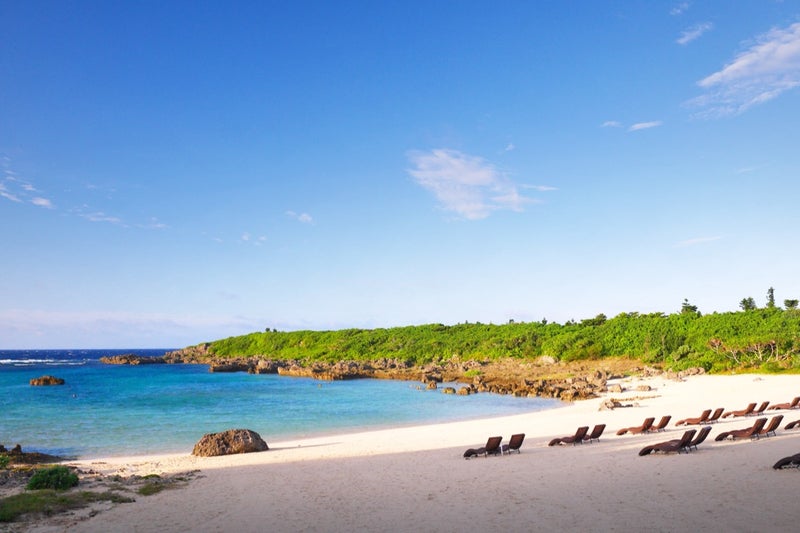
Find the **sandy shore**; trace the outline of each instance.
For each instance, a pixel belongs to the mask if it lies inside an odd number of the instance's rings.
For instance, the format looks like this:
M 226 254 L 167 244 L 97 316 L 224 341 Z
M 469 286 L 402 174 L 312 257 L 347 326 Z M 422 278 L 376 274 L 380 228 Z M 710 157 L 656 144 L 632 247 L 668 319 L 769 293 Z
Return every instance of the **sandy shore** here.
M 122 532 L 393 531 L 542 531 L 551 529 L 609 531 L 683 531 L 688 530 L 782 532 L 796 530 L 800 515 L 797 499 L 800 470 L 773 471 L 771 466 L 781 457 L 800 453 L 800 430 L 782 430 L 788 421 L 800 419 L 800 410 L 767 412 L 786 416 L 776 436 L 755 441 L 714 442 L 718 432 L 751 426 L 754 417 L 727 419 L 715 424 L 708 440 L 691 454 L 637 456 L 644 445 L 680 437 L 684 430 L 673 422 L 711 408 L 741 409 L 751 402 L 787 402 L 800 394 L 800 376 L 696 376 L 679 383 L 658 378 L 623 380 L 626 392 L 607 395 L 636 405 L 611 411 L 598 411 L 602 400 L 588 400 L 548 411 L 482 420 L 375 431 L 275 443 L 262 434 L 272 448 L 268 452 L 212 458 L 198 458 L 187 455 L 114 458 L 81 462 L 79 467 L 109 474 L 165 474 L 195 470 L 201 471 L 185 488 L 169 490 L 108 509 L 89 519 L 62 519 L 35 527 L 31 531 Z M 482 446 L 490 435 L 502 435 L 506 443 L 511 434 L 523 432 L 527 435 L 520 454 L 465 460 L 461 455 L 466 448 Z M 547 447 L 551 438 L 572 434 L 579 425 L 608 424 L 599 443 L 576 446 Z M 640 424 L 645 417 L 673 416 L 665 433 L 617 437 L 616 429 Z M 651 392 L 633 392 L 641 383 L 651 385 Z

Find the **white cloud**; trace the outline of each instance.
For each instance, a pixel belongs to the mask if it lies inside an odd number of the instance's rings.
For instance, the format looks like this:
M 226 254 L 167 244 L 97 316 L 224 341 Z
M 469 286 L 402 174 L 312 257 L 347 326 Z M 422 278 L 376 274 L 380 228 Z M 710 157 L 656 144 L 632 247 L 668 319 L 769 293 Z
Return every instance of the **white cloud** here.
M 692 100 L 687 104 L 703 109 L 698 115 L 706 117 L 717 117 L 742 113 L 753 106 L 771 100 L 800 85 L 800 22 L 783 29 L 773 29 L 757 38 L 749 48 L 738 55 L 722 69 L 700 80 L 698 84 L 707 93 Z
M 723 237 L 717 236 L 711 237 L 701 237 L 693 238 L 678 242 L 675 246 L 678 247 L 686 247 L 699 245 L 720 240 Z
M 313 220 L 312 216 L 307 213 L 301 213 L 299 214 L 291 210 L 286 212 L 286 215 L 302 223 L 313 224 Z
M 15 202 L 21 202 L 20 198 L 18 197 L 14 194 L 9 191 L 8 190 L 1 182 L 0 185 L 0 197 L 2 197 Z
M 674 16 L 680 15 L 684 13 L 689 7 L 689 2 L 681 2 L 673 7 L 670 11 L 670 14 Z
M 513 143 L 510 143 L 506 146 L 505 151 L 508 152 L 515 150 L 516 147 L 515 146 Z
M 697 24 L 682 32 L 681 36 L 675 41 L 679 44 L 685 45 L 695 40 L 701 36 L 705 33 L 713 28 L 713 23 L 703 23 L 701 24 Z
M 648 122 L 637 123 L 632 125 L 628 129 L 628 131 L 636 131 L 658 127 L 662 125 L 662 121 L 652 121 Z
M 476 220 L 488 217 L 493 211 L 502 210 L 521 211 L 524 204 L 533 201 L 519 194 L 518 185 L 509 180 L 491 164 L 482 158 L 449 149 L 435 149 L 430 151 L 412 151 L 407 155 L 414 168 L 406 170 L 419 185 L 433 193 L 444 210 L 451 211 L 468 220 Z
M 91 213 L 78 213 L 81 217 L 92 222 L 104 222 L 121 225 L 124 225 L 121 219 L 117 217 L 106 214 L 102 212 L 93 212 Z
M 52 209 L 54 208 L 51 201 L 48 199 L 40 197 L 35 197 L 31 199 L 31 203 L 34 205 L 45 208 Z
M 522 185 L 523 188 L 532 189 L 540 192 L 544 192 L 555 191 L 559 189 L 557 188 L 552 186 L 542 185 Z
M 622 125 L 620 122 L 611 120 L 612 121 L 606 121 L 600 126 L 604 128 L 609 127 L 622 127 Z

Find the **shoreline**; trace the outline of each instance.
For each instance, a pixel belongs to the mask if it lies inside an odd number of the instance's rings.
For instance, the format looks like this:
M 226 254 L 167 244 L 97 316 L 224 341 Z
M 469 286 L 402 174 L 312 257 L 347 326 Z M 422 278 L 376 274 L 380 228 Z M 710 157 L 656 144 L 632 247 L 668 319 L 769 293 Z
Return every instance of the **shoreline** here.
M 491 529 L 522 531 L 548 527 L 677 531 L 692 527 L 736 530 L 791 531 L 800 517 L 795 501 L 797 471 L 772 471 L 772 464 L 782 457 L 800 452 L 800 430 L 783 430 L 786 423 L 800 418 L 800 410 L 767 412 L 766 416 L 785 415 L 776 436 L 753 441 L 714 442 L 718 432 L 751 426 L 755 417 L 725 419 L 714 425 L 708 440 L 691 454 L 638 456 L 637 451 L 647 445 L 680 437 L 685 429 L 674 422 L 712 408 L 739 409 L 752 402 L 783 403 L 800 394 L 800 380 L 797 376 L 740 374 L 731 376 L 694 376 L 678 383 L 659 377 L 615 380 L 630 390 L 538 412 L 475 420 L 347 433 L 273 442 L 263 434 L 271 450 L 259 453 L 203 458 L 182 454 L 114 457 L 67 463 L 108 475 L 169 475 L 200 470 L 189 485 L 105 510 L 90 519 L 62 523 L 58 517 L 31 531 L 104 531 L 111 525 L 128 531 L 216 531 L 233 528 L 256 532 L 271 524 L 278 531 L 365 529 L 385 531 Z M 527 433 L 519 455 L 464 460 L 461 453 L 468 448 L 482 446 L 490 435 L 502 435 L 505 443 L 513 433 Z M 586 445 L 547 447 L 549 439 L 573 434 L 579 425 L 608 424 L 600 442 Z M 616 429 L 640 424 L 645 417 L 658 417 L 672 415 L 668 430 L 657 434 L 616 436 Z M 599 412 L 601 402 L 612 397 L 635 406 Z M 650 385 L 651 391 L 634 391 L 638 385 Z

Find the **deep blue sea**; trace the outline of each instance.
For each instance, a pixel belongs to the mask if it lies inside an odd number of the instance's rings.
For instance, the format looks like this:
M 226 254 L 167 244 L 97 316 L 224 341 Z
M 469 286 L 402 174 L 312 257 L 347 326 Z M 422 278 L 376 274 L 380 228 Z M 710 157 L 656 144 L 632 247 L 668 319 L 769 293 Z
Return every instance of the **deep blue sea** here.
M 419 390 L 416 382 L 366 379 L 330 382 L 311 379 L 241 373 L 209 373 L 207 365 L 104 365 L 99 362 L 100 356 L 130 353 L 148 356 L 165 354 L 165 349 L 145 350 L 0 350 L 0 443 L 9 448 L 19 442 L 25 451 L 35 451 L 77 458 L 160 453 L 188 453 L 203 434 L 233 428 L 247 428 L 256 431 L 269 443 L 277 440 L 402 425 L 412 425 L 522 413 L 551 408 L 561 403 L 556 400 L 512 397 L 485 393 L 467 396 L 446 395 L 438 391 Z M 63 386 L 30 386 L 29 379 L 51 374 L 66 380 Z

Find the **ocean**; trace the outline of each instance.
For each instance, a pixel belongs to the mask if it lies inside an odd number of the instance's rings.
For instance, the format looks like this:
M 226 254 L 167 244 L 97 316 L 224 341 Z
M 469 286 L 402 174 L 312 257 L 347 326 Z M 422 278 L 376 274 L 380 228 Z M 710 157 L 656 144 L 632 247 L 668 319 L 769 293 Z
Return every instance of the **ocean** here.
M 258 432 L 266 442 L 338 433 L 507 415 L 553 408 L 561 403 L 557 399 L 521 398 L 485 393 L 467 396 L 446 395 L 439 391 L 426 391 L 417 382 L 364 379 L 333 382 L 273 375 L 253 375 L 245 373 L 209 373 L 207 365 L 105 365 L 99 362 L 101 356 L 129 353 L 146 356 L 163 355 L 167 349 L 133 350 L 0 350 L 0 443 L 9 448 L 19 442 L 25 450 L 83 459 L 112 456 L 171 453 L 188 453 L 203 434 L 234 428 L 247 428 Z M 66 381 L 62 386 L 30 386 L 29 379 L 51 374 Z

